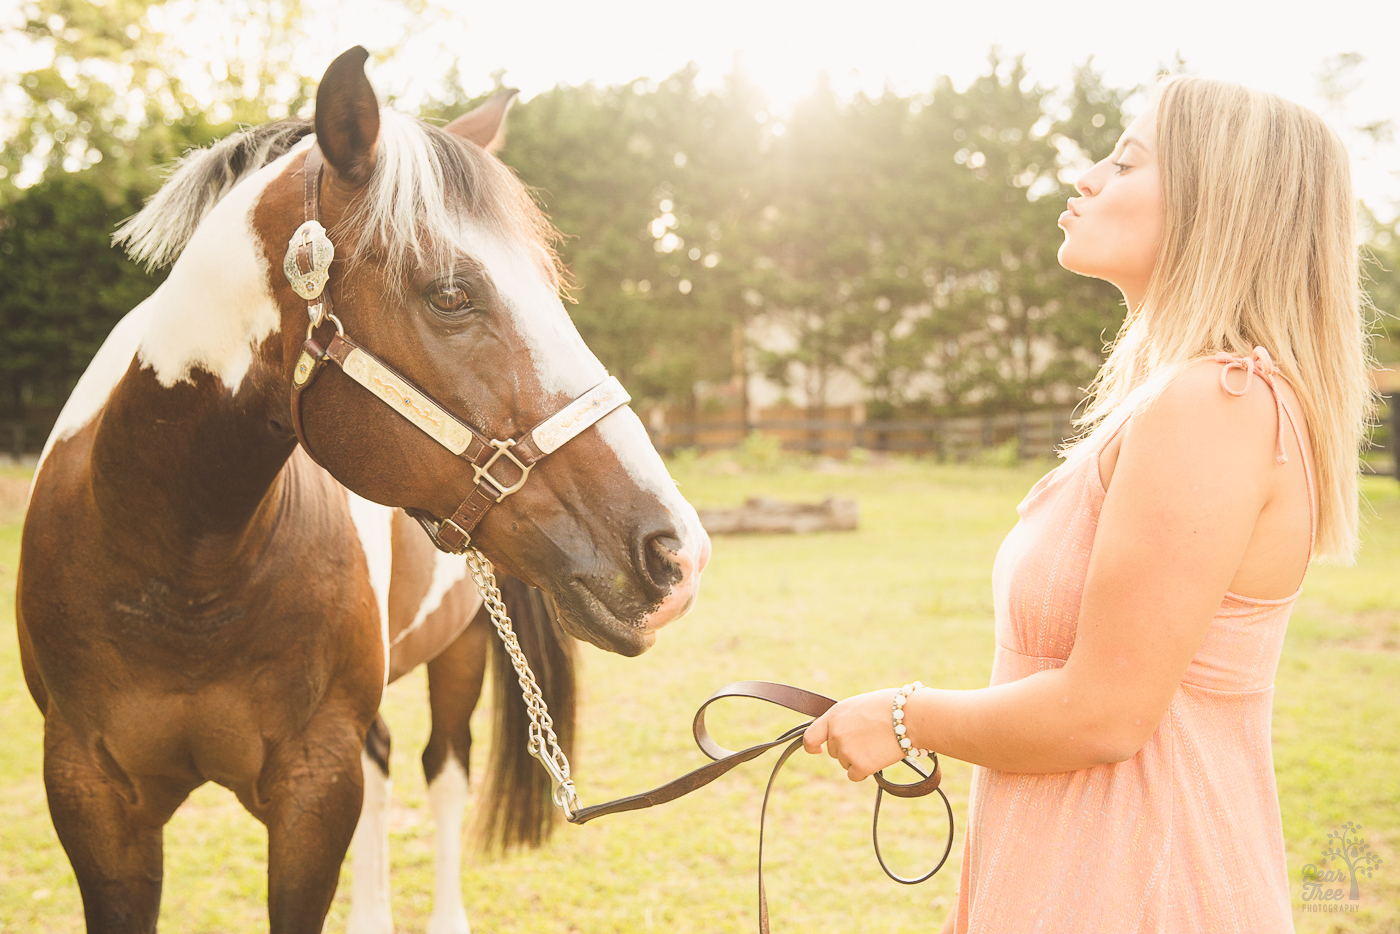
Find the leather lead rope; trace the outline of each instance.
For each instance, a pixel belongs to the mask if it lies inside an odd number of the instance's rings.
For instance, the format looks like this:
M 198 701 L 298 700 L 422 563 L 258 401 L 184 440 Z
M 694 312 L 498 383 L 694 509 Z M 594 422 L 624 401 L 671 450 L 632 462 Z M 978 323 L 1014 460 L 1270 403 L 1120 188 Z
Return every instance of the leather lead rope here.
M 767 809 L 778 773 L 802 744 L 802 737 L 811 720 L 790 728 L 774 739 L 737 751 L 728 750 L 711 738 L 705 723 L 706 709 L 721 698 L 744 698 L 760 700 L 816 718 L 836 703 L 832 698 L 785 684 L 760 681 L 740 681 L 730 684 L 711 695 L 697 710 L 691 728 L 698 747 L 713 761 L 654 789 L 574 811 L 566 819 L 578 825 L 601 816 L 647 808 L 675 800 L 706 785 L 745 762 L 755 759 L 773 748 L 785 745 L 768 778 L 761 809 L 758 854 L 759 928 L 761 934 L 769 933 L 768 905 L 763 877 L 763 859 Z M 932 773 L 909 757 L 900 762 L 921 777 L 908 785 L 890 781 L 880 772 L 874 773 L 877 789 L 872 822 L 872 840 L 876 857 L 883 871 L 896 882 L 912 884 L 922 883 L 942 869 L 950 853 L 955 833 L 951 805 L 941 786 L 941 768 L 935 754 Z M 878 829 L 881 800 L 885 792 L 898 797 L 919 797 L 937 792 L 943 800 L 948 818 L 948 831 L 945 849 L 934 868 L 919 877 L 907 878 L 895 874 L 886 863 L 880 849 Z

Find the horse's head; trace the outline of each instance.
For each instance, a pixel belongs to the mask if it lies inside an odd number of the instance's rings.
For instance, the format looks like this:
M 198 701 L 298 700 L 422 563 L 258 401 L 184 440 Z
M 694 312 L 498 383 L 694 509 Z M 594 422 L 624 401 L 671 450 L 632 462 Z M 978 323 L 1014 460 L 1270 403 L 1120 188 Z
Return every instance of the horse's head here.
M 510 95 L 500 95 L 440 130 L 380 108 L 362 67 L 367 53 L 357 47 L 332 63 L 317 92 L 315 136 L 324 161 L 317 207 L 337 251 L 326 288 L 345 335 L 414 384 L 438 406 L 491 439 L 516 439 L 607 379 L 606 371 L 580 337 L 561 304 L 551 228 L 519 180 L 488 151 L 500 140 Z M 471 533 L 472 543 L 498 566 L 551 594 L 566 630 L 605 649 L 633 656 L 647 649 L 659 627 L 687 612 L 711 547 L 694 510 L 680 495 L 636 415 L 623 405 L 542 458 L 519 489 L 492 506 Z M 324 367 L 299 402 L 303 439 L 315 457 L 344 485 L 367 499 L 441 519 L 451 516 L 476 485 L 472 466 L 335 367 Z M 266 190 L 254 218 L 270 257 L 279 256 L 305 217 L 302 157 L 294 155 L 283 175 Z M 282 316 L 286 378 L 291 386 L 307 329 L 308 300 L 294 292 L 277 263 L 269 275 Z M 520 476 L 507 455 L 492 468 L 507 485 Z

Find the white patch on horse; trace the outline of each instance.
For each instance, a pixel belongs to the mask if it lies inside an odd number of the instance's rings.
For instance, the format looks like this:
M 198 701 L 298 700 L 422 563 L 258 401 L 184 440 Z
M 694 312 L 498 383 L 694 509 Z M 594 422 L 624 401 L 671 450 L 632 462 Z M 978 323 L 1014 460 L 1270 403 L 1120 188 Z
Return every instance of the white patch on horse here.
M 78 381 L 72 393 L 64 405 L 42 451 L 34 475 L 36 481 L 44 461 L 56 443 L 72 436 L 92 421 L 105 405 L 111 394 L 128 370 L 153 312 L 152 296 L 125 315 L 108 336 Z M 33 480 L 30 489 L 32 495 Z
M 478 224 L 465 223 L 458 230 L 459 245 L 484 265 L 516 326 L 515 331 L 525 343 L 534 364 L 533 368 L 543 391 L 576 398 L 607 378 L 607 370 L 584 342 L 566 311 L 555 287 L 548 281 L 528 246 L 509 243 L 490 230 Z
M 411 623 L 397 634 L 390 645 L 391 649 L 424 624 L 428 617 L 440 607 L 443 599 L 453 586 L 468 574 L 465 555 L 454 555 L 435 550 L 435 560 L 432 579 L 429 587 Z M 476 614 L 473 608 L 472 615 Z
M 461 885 L 462 830 L 469 789 L 466 771 L 450 749 L 442 770 L 429 785 L 428 796 L 434 818 L 435 834 L 435 887 L 433 908 L 426 934 L 471 934 L 462 898 Z
M 543 389 L 575 399 L 606 378 L 606 370 L 583 341 L 554 289 L 524 246 L 510 244 L 478 225 L 465 225 L 459 235 L 463 246 L 485 265 L 533 359 Z M 600 420 L 595 427 L 616 454 L 621 465 L 637 486 L 654 494 L 671 515 L 674 529 L 684 547 L 677 557 L 689 586 L 674 592 L 657 614 L 670 619 L 671 603 L 688 606 L 693 600 L 701 567 L 708 552 L 707 538 L 694 507 L 681 495 L 640 419 L 630 407 L 618 408 Z
M 364 780 L 364 792 L 362 813 L 351 842 L 352 870 L 351 908 L 347 926 L 347 934 L 394 934 L 390 901 L 390 864 L 388 846 L 389 822 L 389 807 L 392 795 L 392 781 L 366 753 L 362 752 L 361 757 Z
M 291 159 L 310 143 L 305 142 L 238 184 L 212 208 L 181 253 L 160 289 L 148 301 L 153 304 L 151 323 L 139 349 L 141 364 L 152 369 L 164 388 L 191 379 L 191 370 L 198 369 L 217 377 L 231 394 L 237 392 L 261 342 L 280 328 L 280 313 L 270 290 L 268 264 L 252 225 L 252 212 L 265 188 L 285 170 Z
M 371 586 L 375 594 L 379 614 L 386 683 L 388 674 L 389 646 L 388 627 L 389 623 L 388 603 L 392 566 L 392 534 L 393 508 L 368 501 L 346 488 L 350 515 L 367 562 Z

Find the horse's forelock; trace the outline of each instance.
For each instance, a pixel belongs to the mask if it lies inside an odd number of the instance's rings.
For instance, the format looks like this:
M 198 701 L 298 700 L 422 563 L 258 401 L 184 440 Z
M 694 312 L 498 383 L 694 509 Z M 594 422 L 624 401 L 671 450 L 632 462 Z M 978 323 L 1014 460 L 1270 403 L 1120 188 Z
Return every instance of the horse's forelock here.
M 552 285 L 558 286 L 562 279 L 553 245 L 559 236 L 522 183 L 498 159 L 445 131 L 389 110 L 382 110 L 376 164 L 368 189 L 332 239 L 352 239 L 357 256 L 374 255 L 395 270 L 410 262 L 419 265 L 438 263 L 447 268 L 453 250 L 466 248 L 460 239 L 463 222 L 485 226 L 531 253 Z

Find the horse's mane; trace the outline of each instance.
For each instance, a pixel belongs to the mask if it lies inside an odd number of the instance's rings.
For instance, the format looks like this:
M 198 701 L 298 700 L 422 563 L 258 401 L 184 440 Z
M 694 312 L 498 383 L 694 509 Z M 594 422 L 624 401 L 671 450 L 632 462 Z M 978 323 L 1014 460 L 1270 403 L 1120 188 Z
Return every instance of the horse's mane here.
M 376 165 L 364 197 L 357 199 L 356 210 L 331 232 L 334 243 L 347 242 L 353 256 L 374 254 L 395 267 L 410 257 L 423 263 L 432 243 L 440 249 L 459 241 L 463 216 L 485 223 L 508 237 L 538 246 L 540 265 L 557 285 L 560 277 L 553 245 L 559 236 L 527 190 L 507 167 L 481 149 L 439 128 L 386 109 L 382 111 Z M 184 248 L 205 215 L 241 180 L 281 156 L 315 129 L 306 119 L 288 119 L 233 134 L 208 148 L 191 152 L 178 162 L 170 178 L 141 211 L 117 229 L 112 242 L 125 245 L 133 257 L 153 268 L 171 263 Z
M 206 149 L 192 150 L 172 166 L 170 177 L 140 212 L 123 223 L 113 235 L 113 245 L 125 245 L 130 256 L 151 269 L 168 265 L 180 254 L 207 213 L 239 182 L 284 154 L 315 128 L 309 119 L 286 119 L 232 134 Z

